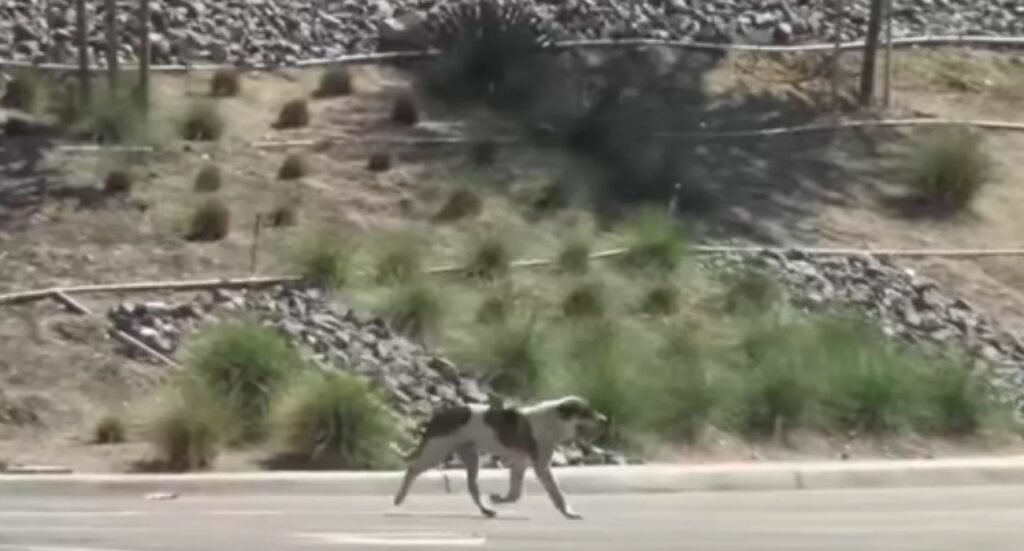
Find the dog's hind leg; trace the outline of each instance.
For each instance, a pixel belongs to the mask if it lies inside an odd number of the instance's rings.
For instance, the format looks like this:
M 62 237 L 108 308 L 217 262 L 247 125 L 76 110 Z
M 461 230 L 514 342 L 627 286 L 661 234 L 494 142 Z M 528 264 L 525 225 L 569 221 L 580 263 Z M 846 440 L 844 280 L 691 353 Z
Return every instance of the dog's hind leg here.
M 563 494 L 559 486 L 552 473 L 550 466 L 545 463 L 535 462 L 534 467 L 535 472 L 556 508 L 566 517 L 570 519 L 577 520 L 582 519 L 582 515 L 578 514 L 569 507 Z
M 423 473 L 445 460 L 452 451 L 453 444 L 449 439 L 440 438 L 425 441 L 416 454 L 411 458 L 399 490 L 394 499 L 394 506 L 399 506 L 403 503 L 407 496 L 415 479 Z
M 496 494 L 491 495 L 492 502 L 499 504 L 515 503 L 521 498 L 523 491 L 524 480 L 527 464 L 521 461 L 515 461 L 510 464 L 510 472 L 508 493 L 504 496 Z
M 458 449 L 456 453 L 466 468 L 468 490 L 475 505 L 480 509 L 481 513 L 488 517 L 494 517 L 497 512 L 483 504 L 480 493 L 478 481 L 479 471 L 479 457 L 475 448 L 471 446 L 463 446 Z

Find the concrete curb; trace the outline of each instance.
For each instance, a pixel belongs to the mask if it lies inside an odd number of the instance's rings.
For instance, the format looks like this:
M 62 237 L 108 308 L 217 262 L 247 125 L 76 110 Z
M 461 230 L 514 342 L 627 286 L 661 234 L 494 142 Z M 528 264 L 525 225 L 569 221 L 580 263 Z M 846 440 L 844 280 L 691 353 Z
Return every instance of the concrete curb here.
M 560 484 L 568 494 L 592 494 L 718 491 L 741 490 L 746 491 L 797 490 L 1024 484 L 1024 457 L 930 460 L 712 464 L 706 465 L 674 465 L 660 464 L 639 466 L 562 468 L 555 470 Z M 0 494 L 10 496 L 64 496 L 143 495 L 158 492 L 167 492 L 185 495 L 194 494 L 391 495 L 397 489 L 402 472 L 253 472 L 170 475 L 43 474 L 39 475 L 0 474 Z M 413 492 L 423 494 L 460 493 L 465 491 L 464 475 L 460 470 L 443 472 L 435 471 L 425 474 L 417 482 Z M 507 483 L 506 471 L 494 469 L 481 472 L 482 483 L 488 491 L 503 491 Z M 542 491 L 534 476 L 527 477 L 528 492 Z

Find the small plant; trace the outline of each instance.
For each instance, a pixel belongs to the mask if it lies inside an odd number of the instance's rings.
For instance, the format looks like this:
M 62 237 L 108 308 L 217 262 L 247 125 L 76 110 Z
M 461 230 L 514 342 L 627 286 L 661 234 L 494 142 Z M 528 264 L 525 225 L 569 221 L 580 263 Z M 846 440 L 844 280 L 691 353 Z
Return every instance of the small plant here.
M 529 320 L 521 322 L 493 326 L 474 339 L 476 348 L 471 354 L 472 362 L 482 368 L 497 391 L 523 396 L 532 396 L 541 386 L 552 364 L 552 350 L 537 322 Z
M 388 284 L 399 283 L 406 283 L 419 277 L 423 272 L 423 260 L 422 256 L 423 250 L 422 241 L 413 235 L 403 234 L 394 236 L 385 240 L 382 256 L 378 259 L 376 267 L 376 279 L 378 283 Z
M 199 385 L 208 390 L 211 398 L 224 406 L 241 429 L 242 438 L 249 441 L 264 435 L 264 424 L 274 399 L 289 379 L 306 367 L 298 352 L 275 330 L 249 322 L 227 322 L 208 330 L 189 348 L 186 363 L 187 374 Z
M 444 317 L 444 309 L 442 297 L 437 289 L 423 282 L 413 281 L 394 291 L 383 307 L 383 316 L 396 331 L 418 340 L 426 340 L 438 336 Z
M 241 75 L 237 70 L 229 69 L 219 69 L 214 74 L 211 80 L 210 87 L 210 95 L 216 98 L 233 97 L 238 95 L 241 90 Z
M 109 414 L 102 417 L 95 426 L 93 433 L 93 443 L 102 445 L 123 443 L 126 441 L 127 431 L 121 418 L 114 415 Z
M 570 198 L 562 183 L 556 182 L 548 182 L 537 189 L 531 201 L 532 208 L 541 213 L 547 213 L 567 208 L 570 204 Z
M 404 93 L 395 98 L 392 107 L 391 118 L 393 122 L 405 126 L 415 126 L 420 121 L 420 109 L 416 98 L 410 93 Z
M 231 221 L 230 211 L 224 203 L 218 199 L 214 198 L 206 201 L 199 205 L 193 213 L 186 237 L 188 241 L 203 241 L 207 242 L 218 241 L 225 238 L 229 233 Z
M 203 470 L 212 467 L 226 439 L 229 414 L 206 393 L 199 390 L 175 389 L 170 398 L 150 421 L 148 429 L 148 439 L 155 449 L 158 463 L 163 469 L 176 472 Z M 186 385 L 191 389 L 198 385 Z
M 593 318 L 603 316 L 607 309 L 607 293 L 603 285 L 595 281 L 586 281 L 571 289 L 562 302 L 562 314 L 570 318 Z
M 658 316 L 668 316 L 676 314 L 679 311 L 681 299 L 681 293 L 678 287 L 669 281 L 665 281 L 655 285 L 645 292 L 640 305 L 640 310 L 646 314 Z
M 497 161 L 498 148 L 497 143 L 492 140 L 482 140 L 473 144 L 471 151 L 471 160 L 476 164 L 486 166 L 492 165 Z
M 582 274 L 587 272 L 589 265 L 590 257 L 592 250 L 592 244 L 590 239 L 586 236 L 577 234 L 572 236 L 564 242 L 562 249 L 557 259 L 557 266 L 562 272 L 572 274 Z
M 347 67 L 342 66 L 329 69 L 322 73 L 320 78 L 318 87 L 314 94 L 317 98 L 327 98 L 345 96 L 349 95 L 353 93 L 353 78 L 351 73 Z
M 191 105 L 185 116 L 181 126 L 181 134 L 183 139 L 193 141 L 215 141 L 220 139 L 225 129 L 225 122 L 216 107 L 212 104 L 205 102 L 201 102 Z
M 915 390 L 911 378 L 916 367 L 906 363 L 883 343 L 879 348 L 877 340 L 874 347 L 866 343 L 852 354 L 830 355 L 831 360 L 826 404 L 834 421 L 843 429 L 876 433 L 893 431 L 909 425 L 910 413 L 916 409 Z
M 120 195 L 129 194 L 132 189 L 134 181 L 132 174 L 128 170 L 120 169 L 115 169 L 108 173 L 104 180 L 104 193 L 110 195 Z
M 291 204 L 282 204 L 275 207 L 266 214 L 266 223 L 268 227 L 276 228 L 289 227 L 294 226 L 297 222 L 298 214 L 295 206 Z
M 196 192 L 207 193 L 216 192 L 221 188 L 222 182 L 222 172 L 218 165 L 211 163 L 206 163 L 199 170 L 195 178 L 193 187 Z
M 351 244 L 339 235 L 326 232 L 318 232 L 307 237 L 296 246 L 293 261 L 305 280 L 314 285 L 326 288 L 340 288 L 348 283 L 354 250 Z
M 23 70 L 15 72 L 12 79 L 8 81 L 0 98 L 0 107 L 30 112 L 36 109 L 42 98 L 42 82 L 40 77 L 36 72 Z
M 982 381 L 973 375 L 967 366 L 952 362 L 941 362 L 932 368 L 929 376 L 925 377 L 925 395 L 929 417 L 925 422 L 925 427 L 935 434 L 954 436 L 975 435 L 998 408 Z
M 275 439 L 283 456 L 313 466 L 363 470 L 390 466 L 394 463 L 390 446 L 392 439 L 399 435 L 384 399 L 361 377 L 343 372 L 327 373 L 312 371 L 297 380 L 278 401 L 274 409 L 273 426 Z
M 367 162 L 367 169 L 373 172 L 385 172 L 391 169 L 393 164 L 393 160 L 392 155 L 388 152 L 374 152 L 369 158 Z
M 500 325 L 506 323 L 510 318 L 514 309 L 514 297 L 505 289 L 499 289 L 485 297 L 478 307 L 475 318 L 478 323 L 489 325 Z
M 978 194 L 992 179 L 992 161 L 984 148 L 984 144 L 980 137 L 962 129 L 940 131 L 919 145 L 910 160 L 908 168 L 908 183 L 916 198 L 934 207 L 950 210 L 961 210 L 969 207 Z
M 801 368 L 805 367 L 797 358 L 774 354 L 764 358 L 744 374 L 741 384 L 741 408 L 744 412 L 741 426 L 747 433 L 759 436 L 772 436 L 783 439 L 790 430 L 799 427 L 806 418 L 815 402 L 813 383 L 808 378 L 810 371 Z
M 304 157 L 298 154 L 292 153 L 287 156 L 280 167 L 278 173 L 279 180 L 293 180 L 303 178 L 308 174 L 309 170 L 307 162 Z
M 659 362 L 659 372 L 652 382 L 656 385 L 652 393 L 656 403 L 649 409 L 654 413 L 651 421 L 660 434 L 679 438 L 693 444 L 704 428 L 711 424 L 713 417 L 723 401 L 722 383 L 716 379 L 714 370 L 709 367 L 699 351 L 692 344 L 686 347 L 674 346 L 674 352 L 669 354 Z
M 781 287 L 769 274 L 751 267 L 744 267 L 725 277 L 727 286 L 723 296 L 723 306 L 726 313 L 733 315 L 745 315 L 764 313 L 781 301 L 783 293 Z
M 451 191 L 445 203 L 434 216 L 435 221 L 442 222 L 450 222 L 467 218 L 479 216 L 483 210 L 483 202 L 479 194 L 467 188 L 461 187 Z
M 275 123 L 275 128 L 282 129 L 292 129 L 305 127 L 309 125 L 310 121 L 310 114 L 307 101 L 301 98 L 289 101 L 283 106 Z
M 494 280 L 504 278 L 510 271 L 512 256 L 508 242 L 496 233 L 488 232 L 477 240 L 472 246 L 469 252 L 465 270 L 468 276 L 488 280 Z
M 646 209 L 633 219 L 629 232 L 630 241 L 627 252 L 622 259 L 628 267 L 644 270 L 651 269 L 666 272 L 670 272 L 676 269 L 685 251 L 686 241 L 674 219 L 658 210 Z

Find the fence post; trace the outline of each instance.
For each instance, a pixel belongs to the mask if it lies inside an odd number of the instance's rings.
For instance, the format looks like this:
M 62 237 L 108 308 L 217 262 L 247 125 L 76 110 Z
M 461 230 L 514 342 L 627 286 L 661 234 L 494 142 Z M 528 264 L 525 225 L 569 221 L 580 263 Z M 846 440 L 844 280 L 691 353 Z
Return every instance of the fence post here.
M 76 39 L 78 52 L 79 88 L 79 100 L 82 105 L 86 105 L 90 102 L 92 97 L 90 76 L 89 71 L 89 58 L 87 28 L 86 0 L 76 0 L 75 4 L 76 16 Z
M 876 72 L 877 53 L 885 0 L 871 0 L 870 14 L 868 24 L 867 34 L 865 40 L 864 56 L 861 75 L 859 103 L 863 107 L 869 107 L 874 96 Z
M 843 8 L 843 0 L 833 0 L 835 21 L 834 22 L 834 48 L 832 74 L 832 104 L 833 110 L 838 112 L 841 108 L 840 100 L 840 93 L 842 78 L 842 47 L 845 15 Z
M 884 79 L 883 102 L 884 107 L 888 110 L 891 104 L 892 59 L 893 41 L 893 0 L 886 0 L 886 47 L 884 63 Z
M 138 100 L 143 110 L 148 111 L 150 96 L 150 59 L 151 55 L 150 26 L 150 0 L 140 0 L 140 7 L 139 12 L 141 38 L 140 42 L 139 63 L 139 80 L 138 85 L 139 89 Z
M 118 57 L 120 46 L 120 40 L 117 15 L 117 0 L 106 0 L 105 5 L 105 12 L 107 40 L 107 50 L 106 54 L 107 60 L 108 80 L 111 91 L 116 90 L 118 83 L 119 64 Z

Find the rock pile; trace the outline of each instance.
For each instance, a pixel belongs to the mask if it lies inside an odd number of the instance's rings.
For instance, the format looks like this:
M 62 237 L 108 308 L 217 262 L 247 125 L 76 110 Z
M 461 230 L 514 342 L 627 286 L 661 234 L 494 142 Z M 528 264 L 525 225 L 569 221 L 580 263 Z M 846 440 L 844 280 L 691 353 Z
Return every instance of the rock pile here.
M 875 319 L 886 334 L 913 343 L 960 349 L 976 360 L 977 367 L 986 371 L 1002 395 L 1013 400 L 1019 410 L 1024 410 L 1024 342 L 1018 334 L 1003 329 L 965 300 L 947 295 L 935 282 L 883 259 L 868 255 L 848 256 L 814 256 L 795 251 L 784 253 L 767 252 L 745 259 L 734 258 L 721 260 L 728 264 L 748 262 L 776 273 L 794 303 L 813 309 L 831 305 L 851 306 Z
M 110 309 L 108 316 L 114 326 L 166 355 L 174 355 L 184 340 L 206 324 L 240 314 L 255 315 L 264 324 L 274 327 L 298 345 L 310 362 L 325 370 L 338 369 L 367 376 L 383 391 L 409 432 L 437 407 L 462 403 L 481 403 L 487 401 L 486 390 L 474 379 L 461 373 L 451 362 L 392 332 L 384 321 L 378 318 L 365 318 L 329 299 L 317 289 L 286 286 L 263 291 L 234 292 L 218 291 L 198 295 L 194 300 L 177 304 L 162 302 L 124 303 Z M 581 444 L 562 450 L 556 464 L 600 464 L 625 462 L 619 455 Z
M 151 27 L 154 63 L 208 62 L 290 64 L 299 60 L 375 50 L 379 34 L 414 25 L 447 0 L 152 0 Z M 532 5 L 559 38 L 610 38 L 643 37 L 664 39 L 786 43 L 830 39 L 835 33 L 828 0 L 563 0 L 521 0 Z M 1018 0 L 895 0 L 895 35 L 966 34 L 1017 36 L 1024 34 L 1024 5 Z M 74 3 L 70 0 L 0 0 L 0 36 L 11 37 L 0 42 L 0 58 L 74 63 Z M 133 60 L 141 29 L 136 14 L 139 0 L 118 0 L 118 19 L 123 38 L 121 57 L 127 62 Z M 95 61 L 102 62 L 105 47 L 103 10 L 106 2 L 92 1 L 89 5 L 89 41 Z M 849 40 L 863 36 L 869 0 L 844 0 L 849 17 L 843 36 Z

